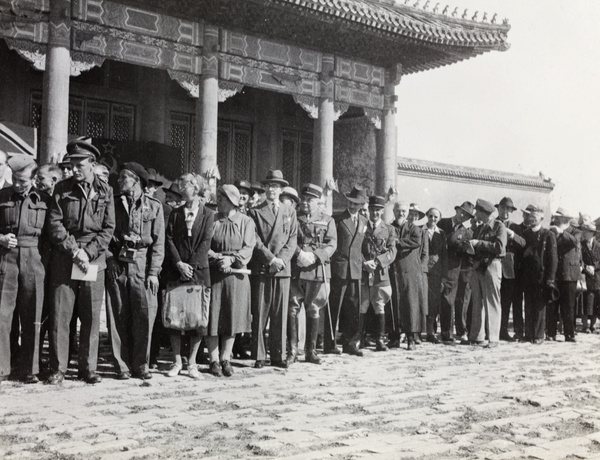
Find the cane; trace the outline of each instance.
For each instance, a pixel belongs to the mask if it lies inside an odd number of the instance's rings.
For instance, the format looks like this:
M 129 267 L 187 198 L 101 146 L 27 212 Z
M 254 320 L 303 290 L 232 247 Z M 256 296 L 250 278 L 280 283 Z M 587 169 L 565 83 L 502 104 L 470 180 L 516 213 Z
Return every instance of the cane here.
M 329 300 L 329 289 L 325 271 L 325 265 L 323 261 L 321 261 L 321 264 L 323 276 L 323 281 L 325 286 L 326 296 L 326 303 L 328 314 L 329 324 L 332 337 L 331 337 L 335 342 L 335 337 L 337 329 L 337 320 L 336 323 L 336 330 L 333 329 L 333 326 L 331 318 L 331 312 Z

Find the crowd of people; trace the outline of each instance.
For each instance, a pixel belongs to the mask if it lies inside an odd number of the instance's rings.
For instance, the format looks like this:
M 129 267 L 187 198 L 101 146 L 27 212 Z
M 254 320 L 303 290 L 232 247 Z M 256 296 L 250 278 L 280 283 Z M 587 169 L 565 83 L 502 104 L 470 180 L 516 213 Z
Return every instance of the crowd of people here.
M 134 162 L 123 163 L 116 179 L 98 161 L 99 151 L 87 140 L 70 141 L 63 163 L 38 165 L 31 157 L 0 154 L 0 179 L 9 166 L 13 181 L 0 184 L 0 380 L 13 376 L 31 384 L 40 380 L 41 344 L 49 333 L 49 385 L 63 382 L 80 320 L 77 377 L 91 384 L 102 382 L 97 367 L 101 308 L 105 298 L 109 336 L 117 379 L 150 379 L 161 346 L 169 346 L 174 356 L 167 377 L 177 377 L 187 364 L 188 377 L 200 378 L 199 353 L 203 342 L 207 348 L 209 372 L 216 377 L 233 375 L 232 356 L 249 357 L 257 369 L 268 365 L 286 368 L 298 361 L 304 341 L 304 362 L 321 365 L 322 355 L 346 353 L 361 358 L 365 346 L 381 353 L 400 346 L 412 351 L 424 340 L 436 344 L 496 347 L 499 342 L 555 340 L 560 329 L 566 342 L 575 342 L 575 308 L 578 297 L 583 295 L 582 332 L 593 332 L 600 288 L 600 248 L 595 238 L 596 226 L 587 215 L 576 217 L 559 207 L 548 226 L 543 225 L 544 210 L 533 203 L 522 209 L 523 223 L 512 223 L 510 215 L 518 210 L 509 196 L 494 204 L 482 198 L 457 205 L 453 216 L 445 218 L 435 206 L 424 212 L 417 205 L 370 195 L 360 185 L 345 193 L 346 209 L 331 217 L 325 213 L 324 191 L 319 185 L 307 183 L 297 193 L 278 170 L 270 170 L 260 184 L 242 180 L 220 185 L 214 195 L 202 177 L 188 172 L 163 190 L 161 201 L 153 196 L 164 185 L 157 173 Z M 199 287 L 207 306 L 207 324 L 192 330 L 171 329 L 164 321 L 164 293 L 176 286 Z M 385 209 L 392 205 L 394 219 L 385 219 Z M 182 313 L 191 306 L 181 303 Z

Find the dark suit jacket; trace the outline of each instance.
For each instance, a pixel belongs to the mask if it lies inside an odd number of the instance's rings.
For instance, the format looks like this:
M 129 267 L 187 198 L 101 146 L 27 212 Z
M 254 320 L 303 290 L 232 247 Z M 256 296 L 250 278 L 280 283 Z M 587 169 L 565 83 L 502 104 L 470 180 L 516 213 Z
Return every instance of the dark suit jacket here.
M 580 243 L 581 233 L 577 231 L 572 227 L 568 227 L 564 232 L 557 236 L 558 266 L 556 276 L 557 281 L 566 281 L 575 282 L 579 279 L 581 272 L 581 256 Z
M 257 238 L 253 257 L 249 265 L 253 273 L 276 277 L 291 277 L 291 260 L 295 253 L 297 246 L 297 237 L 298 225 L 295 210 L 290 206 L 280 203 L 277 216 L 274 215 L 269 201 L 264 201 L 258 207 L 250 209 L 248 214 L 255 222 Z M 269 273 L 270 262 L 276 257 L 284 260 L 285 266 L 279 273 Z
M 595 239 L 594 239 L 590 249 L 584 241 L 582 244 L 582 258 L 584 266 L 595 266 L 595 275 L 590 275 L 586 274 L 586 283 L 588 291 L 596 291 L 600 290 L 600 243 Z
M 428 252 L 428 274 L 430 277 L 435 276 L 440 277 L 444 276 L 447 268 L 446 239 L 443 229 L 438 229 L 440 232 L 434 232 L 430 241 L 429 236 L 427 231 L 425 232 L 423 237 L 429 239 Z
M 337 235 L 337 248 L 331 260 L 331 268 L 332 278 L 336 278 L 346 280 L 360 280 L 362 277 L 362 246 L 368 222 L 367 218 L 359 214 L 358 217 L 358 230 L 354 225 L 349 213 L 346 209 L 345 211 L 335 216 Z
M 508 279 L 515 279 L 519 272 L 521 259 L 525 244 L 525 240 L 522 235 L 525 229 L 523 226 L 507 220 L 508 221 L 503 222 L 506 227 L 514 232 L 514 236 L 507 239 L 506 254 L 502 261 L 503 278 Z
M 192 229 L 192 236 L 189 238 L 185 218 L 185 205 L 172 211 L 167 227 L 165 240 L 166 256 L 171 261 L 162 272 L 166 282 L 180 279 L 180 274 L 176 267 L 177 263 L 181 261 L 190 265 L 194 268 L 194 276 L 192 281 L 210 287 L 210 280 L 208 254 L 212 237 L 214 217 L 214 213 L 201 204 L 200 205 Z
M 466 253 L 466 249 L 464 243 L 472 238 L 472 231 L 464 226 L 464 224 L 460 225 L 454 230 L 454 224 L 451 218 L 443 218 L 438 222 L 438 227 L 443 230 L 446 238 L 447 258 L 447 264 L 446 268 L 448 272 L 454 271 L 448 278 L 457 279 L 460 273 L 457 269 L 466 269 L 470 267 L 471 263 L 469 257 Z

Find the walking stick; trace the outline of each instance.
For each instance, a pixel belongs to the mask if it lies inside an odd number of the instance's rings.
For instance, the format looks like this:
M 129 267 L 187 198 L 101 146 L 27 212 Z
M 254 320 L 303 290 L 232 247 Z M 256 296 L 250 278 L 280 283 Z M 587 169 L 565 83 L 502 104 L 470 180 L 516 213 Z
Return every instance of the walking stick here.
M 337 320 L 336 323 L 336 330 L 333 330 L 333 326 L 331 316 L 331 311 L 329 299 L 329 288 L 325 272 L 325 265 L 323 261 L 321 261 L 321 265 L 323 274 L 323 281 L 325 286 L 326 296 L 326 303 L 328 314 L 329 323 L 332 339 L 334 342 L 337 329 Z

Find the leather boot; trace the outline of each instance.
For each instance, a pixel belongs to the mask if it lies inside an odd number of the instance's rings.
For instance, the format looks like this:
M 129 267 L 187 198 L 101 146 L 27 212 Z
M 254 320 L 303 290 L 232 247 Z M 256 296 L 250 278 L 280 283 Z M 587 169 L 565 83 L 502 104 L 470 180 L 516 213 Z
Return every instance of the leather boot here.
M 288 367 L 297 362 L 298 346 L 298 324 L 296 316 L 289 316 L 288 319 L 287 329 L 288 351 L 286 360 Z
M 384 344 L 385 330 L 385 314 L 376 315 L 378 320 L 378 330 L 376 344 L 376 351 L 389 351 L 388 347 Z
M 321 364 L 321 360 L 316 352 L 316 345 L 318 332 L 319 318 L 307 318 L 306 325 L 306 338 L 305 357 L 305 361 L 315 364 Z
M 435 334 L 434 327 L 434 318 L 430 316 L 427 316 L 427 341 L 431 343 L 438 344 L 440 343 L 438 339 Z
M 356 334 L 348 340 L 347 344 L 343 347 L 343 351 L 351 355 L 362 357 L 363 353 L 359 348 L 360 334 L 363 330 L 364 318 L 365 315 L 359 313 L 358 329 Z

